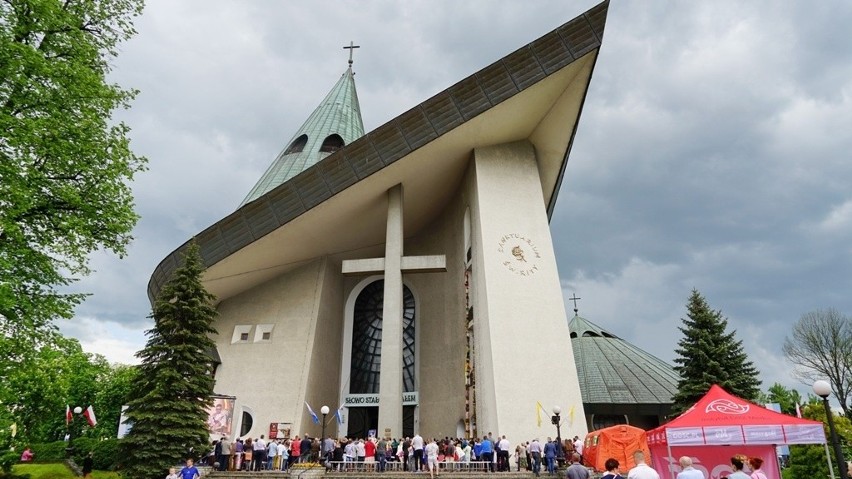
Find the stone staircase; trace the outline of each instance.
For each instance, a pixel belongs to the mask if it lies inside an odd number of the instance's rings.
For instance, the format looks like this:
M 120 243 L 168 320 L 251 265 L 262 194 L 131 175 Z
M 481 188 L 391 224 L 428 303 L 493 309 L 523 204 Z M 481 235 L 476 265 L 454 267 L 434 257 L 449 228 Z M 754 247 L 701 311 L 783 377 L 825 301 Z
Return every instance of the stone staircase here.
M 326 472 L 321 469 L 298 469 L 291 472 L 269 471 L 246 472 L 242 471 L 212 471 L 205 475 L 204 479 L 315 479 L 319 478 L 326 479 L 358 479 L 362 478 L 377 479 L 429 479 L 429 472 L 421 472 L 417 473 L 393 471 L 379 472 L 368 471 Z M 525 471 L 518 472 L 514 471 L 508 472 L 491 473 L 476 471 L 441 470 L 439 476 L 443 479 L 531 479 L 535 477 L 531 472 Z M 551 478 L 555 479 L 563 477 L 565 473 L 558 473 L 551 476 L 543 472 L 540 476 L 544 479 Z
M 204 475 L 204 479 L 312 479 L 316 478 L 331 479 L 355 479 L 359 478 L 382 479 L 429 479 L 429 472 L 410 472 L 396 471 L 376 472 L 370 471 L 326 472 L 321 469 L 296 469 L 291 472 L 269 471 L 246 472 L 242 471 L 212 471 Z M 532 479 L 536 477 L 528 471 L 494 472 L 446 470 L 441 470 L 439 477 L 443 479 Z M 556 479 L 565 477 L 564 469 L 551 476 L 544 472 L 540 475 L 542 479 Z M 600 474 L 592 473 L 592 478 L 599 478 Z

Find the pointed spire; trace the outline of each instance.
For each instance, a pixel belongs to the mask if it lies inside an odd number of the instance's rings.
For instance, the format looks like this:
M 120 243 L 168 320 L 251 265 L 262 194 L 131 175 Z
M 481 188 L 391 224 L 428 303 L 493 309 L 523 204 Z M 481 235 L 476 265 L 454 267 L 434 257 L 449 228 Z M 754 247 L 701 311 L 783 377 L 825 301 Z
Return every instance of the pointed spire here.
M 350 66 L 319 105 L 295 134 L 275 160 L 252 189 L 239 206 L 242 206 L 256 199 L 292 178 L 330 154 L 364 135 L 364 129 L 351 64 L 351 48 L 350 51 Z M 357 48 L 353 43 L 352 48 Z

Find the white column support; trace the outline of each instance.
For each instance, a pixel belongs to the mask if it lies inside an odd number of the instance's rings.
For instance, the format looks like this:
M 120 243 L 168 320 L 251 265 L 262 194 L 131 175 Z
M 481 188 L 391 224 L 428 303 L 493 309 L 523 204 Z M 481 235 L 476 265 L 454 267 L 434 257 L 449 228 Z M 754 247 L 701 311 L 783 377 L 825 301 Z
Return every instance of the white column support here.
M 388 191 L 388 206 L 385 255 L 384 262 L 384 289 L 382 325 L 381 368 L 379 387 L 379 399 L 380 403 L 377 434 L 381 437 L 394 437 L 402 435 L 402 370 L 403 296 L 401 263 L 403 254 L 403 224 L 402 185 L 397 185 Z

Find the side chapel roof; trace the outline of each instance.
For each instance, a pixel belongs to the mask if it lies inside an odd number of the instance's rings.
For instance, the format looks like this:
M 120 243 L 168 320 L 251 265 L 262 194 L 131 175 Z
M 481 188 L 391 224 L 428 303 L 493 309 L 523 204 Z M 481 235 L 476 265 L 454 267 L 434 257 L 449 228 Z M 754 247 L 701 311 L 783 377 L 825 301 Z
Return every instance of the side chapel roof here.
M 577 368 L 583 404 L 672 404 L 672 396 L 676 393 L 679 376 L 670 364 L 620 338 L 588 320 L 576 315 L 569 322 L 569 327 L 574 357 Z

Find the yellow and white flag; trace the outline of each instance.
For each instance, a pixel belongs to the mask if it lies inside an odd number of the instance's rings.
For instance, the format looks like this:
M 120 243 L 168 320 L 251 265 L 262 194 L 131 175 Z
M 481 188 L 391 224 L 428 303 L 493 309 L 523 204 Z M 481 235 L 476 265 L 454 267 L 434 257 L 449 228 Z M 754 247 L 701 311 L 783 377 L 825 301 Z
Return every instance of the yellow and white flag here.
M 541 427 L 542 420 L 541 417 L 541 412 L 545 410 L 544 409 L 540 402 L 538 400 L 536 403 L 537 427 Z

